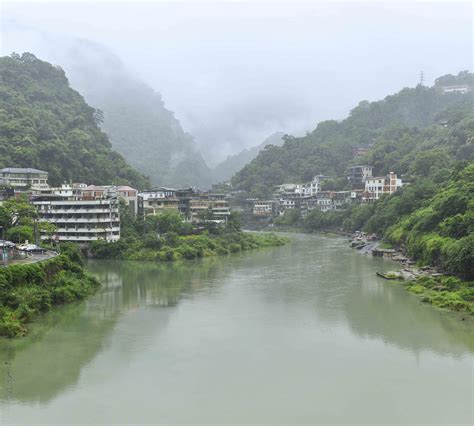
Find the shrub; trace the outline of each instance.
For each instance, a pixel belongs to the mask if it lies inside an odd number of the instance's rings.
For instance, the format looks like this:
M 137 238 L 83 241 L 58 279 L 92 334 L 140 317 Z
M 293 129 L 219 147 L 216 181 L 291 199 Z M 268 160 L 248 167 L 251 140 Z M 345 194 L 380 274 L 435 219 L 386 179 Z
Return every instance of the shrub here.
M 420 294 L 424 293 L 425 289 L 422 285 L 417 284 L 413 284 L 415 285 L 408 286 L 409 291 L 416 294 Z
M 176 250 L 185 258 L 188 259 L 193 259 L 197 257 L 198 255 L 198 251 L 194 248 L 186 244 L 182 245 Z
M 237 243 L 231 243 L 229 247 L 229 250 L 231 253 L 235 253 L 240 251 L 241 249 L 241 245 Z
M 85 272 L 79 262 L 83 262 L 79 248 L 66 246 L 61 255 L 40 263 L 20 265 L 14 265 L 0 271 L 0 285 L 2 290 L 0 294 L 0 335 L 12 337 L 24 335 L 27 331 L 25 324 L 32 320 L 36 314 L 48 311 L 53 303 L 68 303 L 85 297 L 93 292 L 99 286 L 99 282 L 93 277 Z

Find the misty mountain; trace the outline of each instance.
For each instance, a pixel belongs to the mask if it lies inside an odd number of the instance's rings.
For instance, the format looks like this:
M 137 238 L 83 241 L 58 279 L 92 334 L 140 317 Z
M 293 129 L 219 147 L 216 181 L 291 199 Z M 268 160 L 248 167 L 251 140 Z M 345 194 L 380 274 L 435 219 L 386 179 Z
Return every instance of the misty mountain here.
M 61 61 L 68 73 L 72 86 L 82 93 L 88 103 L 103 112 L 102 128 L 108 136 L 114 149 L 123 155 L 132 166 L 149 177 L 153 184 L 169 186 L 208 186 L 211 182 L 211 174 L 192 136 L 184 131 L 173 113 L 166 108 L 161 95 L 129 73 L 120 59 L 100 45 L 82 39 L 71 39 L 68 44 L 62 46 Z
M 213 175 L 215 182 L 221 182 L 228 181 L 233 175 L 256 157 L 262 149 L 263 150 L 267 145 L 281 146 L 284 142 L 282 138 L 285 134 L 282 132 L 275 132 L 258 145 L 249 149 L 245 149 L 238 153 L 237 154 L 228 156 L 225 160 L 217 165 L 213 170 Z
M 52 185 L 58 185 L 66 181 L 70 181 L 100 184 L 128 184 L 141 188 L 147 187 L 150 183 L 128 164 L 122 156 L 113 150 L 107 137 L 98 126 L 100 116 L 95 109 L 86 104 L 82 96 L 70 87 L 67 77 L 62 69 L 40 60 L 30 53 L 25 53 L 21 56 L 15 54 L 0 59 L 0 167 L 31 167 L 49 171 L 49 180 Z
M 347 118 L 341 121 L 331 120 L 320 122 L 315 130 L 302 137 L 285 136 L 285 142 L 281 147 L 271 146 L 261 151 L 258 156 L 232 177 L 232 184 L 237 188 L 247 191 L 253 196 L 262 197 L 269 196 L 275 186 L 287 182 L 296 182 L 309 181 L 315 174 L 322 174 L 338 177 L 343 176 L 348 165 L 373 164 L 375 173 L 384 174 L 392 170 L 401 173 L 407 172 L 411 161 L 418 152 L 436 147 L 449 152 L 449 157 L 468 159 L 473 157 L 472 139 L 460 137 L 459 145 L 451 140 L 447 130 L 438 124 L 449 122 L 454 124 L 467 117 L 472 117 L 473 93 L 443 93 L 443 82 L 447 80 L 451 84 L 462 82 L 468 77 L 472 83 L 472 74 L 462 71 L 457 77 L 449 76 L 440 77 L 434 87 L 427 87 L 419 85 L 415 88 L 405 88 L 395 94 L 375 102 L 362 101 L 352 110 Z M 428 134 L 422 134 L 420 130 L 434 126 L 432 133 L 442 133 L 435 143 Z M 369 152 L 364 156 L 354 157 L 354 148 L 364 147 Z M 347 181 L 342 177 L 341 186 Z

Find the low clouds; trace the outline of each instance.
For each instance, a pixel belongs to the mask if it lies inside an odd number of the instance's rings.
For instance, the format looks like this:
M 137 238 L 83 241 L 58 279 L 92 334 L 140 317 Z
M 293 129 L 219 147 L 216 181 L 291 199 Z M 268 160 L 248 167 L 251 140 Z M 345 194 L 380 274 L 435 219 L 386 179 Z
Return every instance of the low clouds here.
M 377 100 L 403 87 L 417 85 L 419 71 L 424 70 L 429 84 L 440 75 L 471 67 L 471 5 L 467 2 L 408 3 L 270 2 L 199 3 L 195 2 L 108 2 L 88 3 L 7 3 L 3 5 L 1 53 L 8 54 L 13 50 L 30 51 L 47 60 L 59 58 L 56 46 L 67 47 L 68 42 L 78 37 L 89 40 L 116 54 L 130 72 L 162 94 L 166 106 L 173 111 L 185 129 L 191 133 L 212 163 L 245 147 L 256 145 L 275 131 L 300 134 L 313 129 L 319 120 L 343 118 L 361 99 Z M 40 38 L 27 28 L 34 28 L 44 32 Z

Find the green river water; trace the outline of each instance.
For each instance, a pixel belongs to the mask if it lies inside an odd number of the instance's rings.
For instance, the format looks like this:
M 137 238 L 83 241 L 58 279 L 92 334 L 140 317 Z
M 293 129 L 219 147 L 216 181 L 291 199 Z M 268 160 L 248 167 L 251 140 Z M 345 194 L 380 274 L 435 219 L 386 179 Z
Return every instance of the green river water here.
M 417 297 L 405 291 L 400 283 L 388 282 L 376 277 L 374 272 L 393 269 L 395 265 L 390 261 L 368 257 L 348 248 L 345 239 L 295 234 L 288 246 L 217 258 L 171 264 L 107 261 L 90 261 L 87 268 L 102 281 L 103 287 L 87 301 L 54 310 L 32 326 L 30 335 L 22 339 L 0 341 L 0 423 L 45 424 L 83 423 L 94 424 L 112 423 L 271 424 L 473 424 L 473 392 L 474 328 L 472 320 L 422 304 Z

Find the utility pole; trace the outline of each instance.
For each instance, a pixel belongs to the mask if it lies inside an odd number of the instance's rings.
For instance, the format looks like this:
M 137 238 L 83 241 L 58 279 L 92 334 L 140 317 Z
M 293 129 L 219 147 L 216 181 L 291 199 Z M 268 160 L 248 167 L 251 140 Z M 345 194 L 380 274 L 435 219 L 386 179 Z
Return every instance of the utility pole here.
M 3 226 L 0 226 L 0 227 L 2 231 L 2 259 L 5 267 L 7 265 L 8 253 L 7 248 L 5 242 L 5 230 Z

